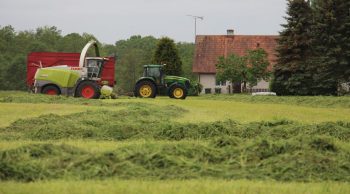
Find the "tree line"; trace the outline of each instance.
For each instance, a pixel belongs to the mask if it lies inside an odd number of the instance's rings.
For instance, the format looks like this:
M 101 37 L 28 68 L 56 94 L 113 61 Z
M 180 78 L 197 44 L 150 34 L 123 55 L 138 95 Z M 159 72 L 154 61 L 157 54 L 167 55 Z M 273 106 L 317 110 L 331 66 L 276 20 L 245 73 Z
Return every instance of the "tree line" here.
M 144 37 L 138 35 L 129 37 L 129 39 L 116 41 L 115 44 L 102 44 L 94 35 L 87 33 L 72 33 L 62 36 L 62 32 L 54 26 L 48 26 L 40 27 L 34 30 L 24 31 L 17 31 L 11 26 L 4 26 L 0 28 L 0 90 L 26 90 L 26 57 L 31 52 L 73 52 L 80 53 L 85 44 L 92 39 L 97 41 L 100 49 L 101 56 L 116 56 L 116 78 L 118 91 L 124 93 L 131 92 L 137 79 L 142 75 L 143 65 L 162 62 L 166 63 L 169 68 L 175 65 L 176 72 L 171 71 L 177 75 L 182 76 L 195 80 L 195 76 L 192 72 L 192 64 L 194 52 L 194 43 L 176 42 L 168 38 L 158 39 L 149 35 Z M 162 53 L 156 54 L 156 50 L 162 40 L 174 49 L 175 59 L 166 61 L 157 61 L 157 59 L 162 57 Z
M 340 95 L 343 91 L 341 90 L 345 84 L 349 84 L 350 80 L 350 1 L 346 0 L 289 0 L 286 19 L 287 23 L 282 25 L 283 29 L 280 34 L 277 51 L 278 59 L 274 69 L 274 74 L 271 86 L 271 89 L 281 95 Z

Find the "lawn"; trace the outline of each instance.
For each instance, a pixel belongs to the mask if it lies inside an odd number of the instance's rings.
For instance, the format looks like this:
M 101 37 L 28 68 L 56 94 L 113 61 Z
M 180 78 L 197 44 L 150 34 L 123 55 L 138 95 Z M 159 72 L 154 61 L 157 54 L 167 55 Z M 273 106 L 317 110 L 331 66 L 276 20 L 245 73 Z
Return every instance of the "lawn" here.
M 0 193 L 234 193 L 350 193 L 350 105 L 350 97 L 254 97 L 243 95 L 214 95 L 195 97 L 190 97 L 185 100 L 177 100 L 161 97 L 154 99 L 143 99 L 122 97 L 114 100 L 90 100 L 29 94 L 21 92 L 0 92 Z

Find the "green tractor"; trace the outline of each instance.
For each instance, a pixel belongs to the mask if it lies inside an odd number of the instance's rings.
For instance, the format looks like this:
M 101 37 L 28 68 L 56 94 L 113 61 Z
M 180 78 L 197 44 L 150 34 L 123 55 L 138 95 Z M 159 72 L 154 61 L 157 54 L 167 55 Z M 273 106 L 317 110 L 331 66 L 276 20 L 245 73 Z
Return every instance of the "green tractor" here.
M 164 74 L 163 69 L 164 65 L 144 65 L 144 69 L 143 76 L 137 81 L 135 85 L 135 89 L 134 93 L 136 97 L 149 98 L 155 98 L 157 94 L 166 94 L 171 98 L 180 99 L 184 99 L 187 97 L 188 91 L 190 87 L 190 80 L 186 78 L 182 77 L 174 76 L 168 76 Z

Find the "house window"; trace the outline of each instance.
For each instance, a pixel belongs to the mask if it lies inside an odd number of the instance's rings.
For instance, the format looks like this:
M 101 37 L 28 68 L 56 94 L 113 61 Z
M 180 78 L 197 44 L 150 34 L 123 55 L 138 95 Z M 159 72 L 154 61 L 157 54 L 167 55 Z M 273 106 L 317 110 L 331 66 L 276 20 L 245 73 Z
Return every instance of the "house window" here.
M 226 81 L 224 81 L 216 80 L 216 86 L 226 86 Z
M 211 94 L 211 88 L 205 88 L 205 94 Z

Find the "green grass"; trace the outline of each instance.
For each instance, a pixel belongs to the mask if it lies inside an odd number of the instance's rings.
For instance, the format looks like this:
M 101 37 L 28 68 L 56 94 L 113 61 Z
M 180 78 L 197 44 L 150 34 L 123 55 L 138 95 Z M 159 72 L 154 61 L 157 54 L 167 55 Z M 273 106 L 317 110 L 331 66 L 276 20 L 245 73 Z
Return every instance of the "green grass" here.
M 83 105 L 61 104 L 46 104 L 40 103 L 36 104 L 26 103 L 0 103 L 0 127 L 4 127 L 9 125 L 13 122 L 19 119 L 33 118 L 49 114 L 64 115 L 92 110 L 102 109 L 106 110 L 120 110 L 121 107 L 112 107 L 114 108 L 104 107 L 102 108 L 93 106 Z
M 140 102 L 144 102 L 156 105 L 163 105 L 161 106 L 173 105 L 181 107 L 189 111 L 182 117 L 177 118 L 174 120 L 181 122 L 189 122 L 193 123 L 200 122 L 210 122 L 229 119 L 243 122 L 247 122 L 269 120 L 279 120 L 283 119 L 311 123 L 315 123 L 329 121 L 350 121 L 350 108 L 341 108 L 339 107 L 335 108 L 331 107 L 325 108 L 318 107 L 300 106 L 284 104 L 260 103 L 239 102 L 235 101 L 215 100 L 211 100 L 201 99 L 194 97 L 181 101 L 177 101 L 171 100 L 165 97 L 153 99 L 138 99 L 134 98 L 130 99 L 119 99 L 118 101 L 127 103 Z M 108 102 L 113 102 L 113 100 L 105 100 Z
M 0 118 L 1 126 L 7 125 L 13 121 L 22 118 L 26 118 L 29 109 L 39 109 L 32 114 L 36 116 L 42 111 L 45 113 L 55 113 L 60 111 L 55 111 L 57 106 L 51 104 L 72 104 L 77 106 L 66 105 L 62 111 L 69 113 L 80 112 L 92 106 L 102 107 L 119 107 L 129 103 L 146 103 L 164 106 L 173 105 L 181 107 L 189 111 L 181 117 L 171 119 L 180 122 L 192 122 L 190 123 L 221 121 L 229 119 L 243 122 L 247 122 L 269 120 L 279 120 L 283 119 L 311 123 L 315 123 L 329 121 L 350 121 L 350 97 L 284 97 L 233 95 L 205 95 L 198 97 L 190 97 L 185 100 L 174 100 L 167 97 L 158 97 L 154 99 L 124 98 L 112 100 L 91 100 L 70 98 L 59 96 L 49 96 L 30 94 L 22 92 L 0 92 L 0 108 L 4 107 Z M 22 103 L 24 108 L 20 109 L 20 104 L 15 108 L 11 109 L 12 103 Z M 6 113 L 14 113 L 7 116 Z M 52 109 L 49 105 L 53 105 Z
M 191 97 L 185 100 L 177 100 L 161 97 L 154 99 L 143 99 L 122 97 L 114 100 L 90 100 L 57 96 L 34 95 L 22 92 L 0 92 L 0 193 L 234 193 L 350 193 L 349 183 L 350 171 L 350 97 L 253 97 L 245 95 L 215 95 Z
M 350 108 L 350 96 L 342 96 L 338 97 L 330 96 L 255 96 L 243 94 L 237 94 L 233 95 L 225 94 L 221 94 L 219 95 L 202 95 L 197 98 L 199 99 L 208 100 L 231 101 L 241 102 L 254 103 L 280 104 L 284 104 L 301 106 L 316 107 L 323 107 L 323 108 L 327 107 Z
M 123 148 L 121 147 L 139 146 L 141 147 L 150 143 L 161 145 L 170 145 L 178 143 L 177 141 L 162 140 L 152 141 L 144 139 L 131 140 L 127 141 L 111 141 L 97 140 L 75 139 L 76 140 L 68 139 L 61 140 L 49 140 L 45 141 L 25 140 L 14 140 L 8 141 L 4 140 L 0 140 L 0 151 L 4 151 L 12 149 L 16 149 L 24 146 L 28 146 L 32 144 L 50 144 L 58 146 L 63 145 L 68 145 L 85 151 L 91 153 L 95 154 L 105 152 L 110 152 L 116 149 Z M 208 143 L 203 141 L 183 140 L 182 143 L 192 143 L 194 142 L 201 145 L 207 145 Z
M 134 178 L 159 179 L 221 178 L 230 179 L 245 179 L 258 180 L 273 179 L 279 181 L 350 181 L 349 157 L 350 123 L 340 122 L 335 123 L 305 124 L 288 121 L 258 122 L 244 124 L 231 121 L 197 124 L 181 124 L 168 121 L 169 115 L 179 115 L 183 110 L 172 106 L 166 107 L 156 107 L 148 105 L 130 105 L 127 109 L 113 112 L 99 111 L 60 116 L 48 115 L 44 117 L 20 120 L 1 130 L 0 135 L 0 179 L 6 180 L 30 181 L 55 179 L 59 178 L 94 179 L 114 177 L 126 179 Z
M 11 193 L 16 194 L 32 193 L 39 194 L 44 194 L 48 193 L 53 194 L 69 193 L 76 194 L 96 194 L 100 193 L 109 194 L 126 194 L 124 193 L 137 194 L 143 193 L 152 194 L 173 194 L 177 193 L 196 194 L 213 194 L 211 193 L 220 194 L 283 194 L 341 194 L 350 193 L 350 187 L 349 183 L 330 182 L 318 183 L 283 183 L 272 181 L 249 181 L 245 180 L 231 181 L 212 179 L 214 180 L 182 180 L 160 181 L 130 180 L 125 180 L 111 179 L 100 181 L 91 180 L 81 181 L 67 180 L 45 181 L 41 181 L 33 183 L 0 182 L 0 193 L 7 194 Z

